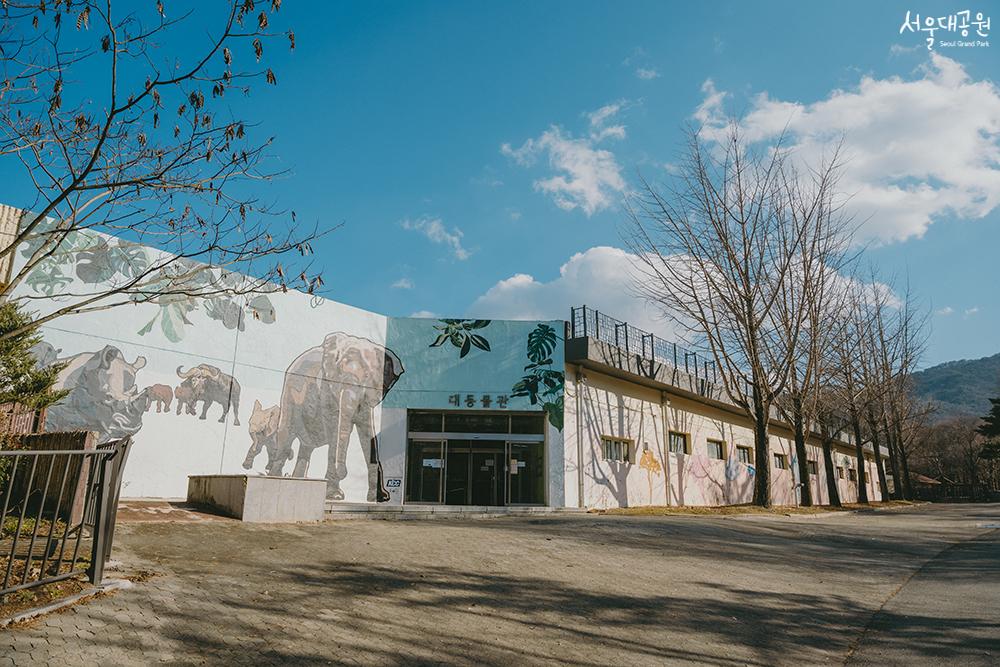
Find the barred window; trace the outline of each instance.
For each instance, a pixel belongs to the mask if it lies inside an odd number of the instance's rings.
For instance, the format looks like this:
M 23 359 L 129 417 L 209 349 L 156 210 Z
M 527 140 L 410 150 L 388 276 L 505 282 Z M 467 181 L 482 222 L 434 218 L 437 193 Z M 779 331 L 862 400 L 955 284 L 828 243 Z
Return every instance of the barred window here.
M 613 461 L 627 463 L 632 463 L 632 451 L 633 441 L 629 439 L 606 436 L 602 436 L 601 441 L 603 459 L 607 461 Z
M 745 446 L 737 446 L 737 450 L 738 458 L 739 462 L 749 465 L 753 463 L 753 452 L 752 448 Z
M 709 458 L 716 459 L 725 459 L 725 444 L 723 441 L 710 439 L 707 442 L 707 451 Z
M 670 430 L 668 440 L 669 451 L 672 453 L 680 453 L 689 454 L 688 438 L 688 434 L 672 431 Z

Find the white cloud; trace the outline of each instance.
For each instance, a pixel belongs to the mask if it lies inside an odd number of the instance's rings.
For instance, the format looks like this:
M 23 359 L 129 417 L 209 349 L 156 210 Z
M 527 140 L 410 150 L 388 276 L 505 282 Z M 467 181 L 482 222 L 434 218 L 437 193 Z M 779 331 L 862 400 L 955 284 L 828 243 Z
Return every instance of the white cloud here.
M 511 220 L 516 222 L 522 218 L 522 212 L 516 209 L 509 210 L 509 216 Z
M 973 316 L 979 313 L 980 310 L 978 306 L 977 306 L 966 309 L 963 314 L 967 317 Z
M 587 114 L 590 128 L 588 137 L 574 138 L 555 125 L 535 139 L 527 139 L 522 146 L 515 149 L 506 143 L 501 146 L 501 153 L 515 160 L 520 166 L 529 167 L 534 165 L 539 155 L 547 154 L 549 166 L 560 174 L 533 182 L 535 189 L 551 196 L 557 206 L 565 210 L 580 209 L 589 216 L 612 205 L 617 195 L 625 191 L 626 185 L 621 173 L 621 168 L 612 152 L 596 146 L 606 139 L 623 139 L 626 135 L 625 126 L 620 124 L 608 125 L 608 121 L 618 114 L 627 104 L 620 100 Z
M 420 232 L 434 243 L 443 244 L 449 247 L 454 257 L 459 260 L 467 260 L 471 253 L 462 244 L 463 232 L 455 226 L 449 232 L 440 219 L 424 216 L 414 220 L 406 219 L 401 222 L 402 227 L 407 230 Z
M 414 283 L 408 278 L 403 277 L 394 282 L 390 287 L 397 289 L 404 289 L 408 290 L 414 288 Z
M 415 318 L 429 318 L 433 319 L 438 317 L 436 313 L 428 310 L 419 310 L 410 314 L 408 317 Z
M 950 315 L 954 313 L 954 309 L 950 306 L 946 306 L 936 311 L 935 310 L 935 314 L 941 316 L 946 316 Z
M 910 78 L 890 77 L 882 80 L 865 75 L 855 89 L 832 91 L 827 98 L 811 103 L 776 100 L 763 93 L 754 98 L 741 122 L 746 140 L 753 142 L 773 141 L 785 130 L 787 144 L 797 158 L 814 165 L 830 155 L 832 147 L 844 138 L 843 155 L 846 161 L 840 188 L 851 198 L 847 209 L 864 222 L 860 240 L 896 241 L 922 236 L 935 219 L 946 216 L 970 219 L 981 218 L 1000 205 L 1000 89 L 989 80 L 972 80 L 961 64 L 935 52 Z M 693 115 L 703 126 L 703 136 L 711 140 L 724 136 L 726 119 L 722 106 L 727 93 L 718 91 L 710 79 L 703 86 L 704 99 Z
M 660 75 L 657 69 L 651 67 L 647 68 L 643 67 L 640 67 L 635 70 L 636 77 L 642 80 L 651 80 L 659 77 Z
M 477 299 L 469 309 L 467 315 L 508 319 L 569 319 L 571 306 L 585 305 L 671 340 L 675 338 L 669 324 L 658 317 L 642 298 L 634 294 L 631 256 L 625 251 L 615 247 L 599 246 L 574 255 L 560 267 L 559 276 L 547 282 L 537 280 L 531 275 L 519 273 L 498 282 Z

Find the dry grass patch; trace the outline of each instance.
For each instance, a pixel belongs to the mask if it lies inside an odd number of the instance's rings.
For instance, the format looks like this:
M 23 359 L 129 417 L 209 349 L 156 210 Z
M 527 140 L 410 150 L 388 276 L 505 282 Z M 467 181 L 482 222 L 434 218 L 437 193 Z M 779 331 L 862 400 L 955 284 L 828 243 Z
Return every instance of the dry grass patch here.
M 710 515 L 708 516 L 757 514 L 766 515 L 797 515 L 894 508 L 922 504 L 914 501 L 886 501 L 867 504 L 849 503 L 841 507 L 819 506 L 806 507 L 796 506 L 780 506 L 762 507 L 750 504 L 718 506 L 645 506 L 588 511 L 594 514 L 638 516 L 687 515 Z
M 21 590 L 0 597 L 0 619 L 6 618 L 25 611 L 46 605 L 50 603 L 76 594 L 92 588 L 91 584 L 82 578 L 71 578 L 40 586 Z

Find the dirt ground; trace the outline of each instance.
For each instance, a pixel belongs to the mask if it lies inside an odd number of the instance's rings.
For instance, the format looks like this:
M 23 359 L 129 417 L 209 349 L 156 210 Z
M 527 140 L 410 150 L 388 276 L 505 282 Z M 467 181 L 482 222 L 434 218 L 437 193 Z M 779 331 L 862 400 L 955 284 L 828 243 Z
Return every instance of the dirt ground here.
M 1000 506 L 937 505 L 861 514 L 839 513 L 786 516 L 629 516 L 581 515 L 433 521 L 343 521 L 287 526 L 251 526 L 232 521 L 146 521 L 121 524 L 116 555 L 125 566 L 158 573 L 135 587 L 0 634 L 0 664 L 133 664 L 162 662 L 188 664 L 629 664 L 791 665 L 814 664 L 1000 664 Z

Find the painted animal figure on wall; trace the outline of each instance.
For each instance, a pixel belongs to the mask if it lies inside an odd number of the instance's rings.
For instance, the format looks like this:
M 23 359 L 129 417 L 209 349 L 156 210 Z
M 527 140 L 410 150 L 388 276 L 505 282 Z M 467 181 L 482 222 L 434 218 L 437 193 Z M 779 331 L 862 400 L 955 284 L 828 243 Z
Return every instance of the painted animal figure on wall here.
M 241 389 L 239 383 L 231 376 L 222 372 L 219 368 L 206 364 L 201 364 L 183 372 L 181 365 L 176 370 L 177 375 L 184 380 L 175 392 L 175 397 L 182 396 L 189 413 L 193 415 L 195 402 L 202 401 L 202 407 L 199 419 L 206 420 L 208 409 L 216 402 L 222 407 L 222 414 L 218 421 L 223 424 L 231 408 L 234 414 L 234 426 L 240 426 L 238 412 Z M 178 403 L 178 415 L 181 407 Z
M 395 353 L 372 341 L 340 332 L 329 334 L 321 345 L 306 350 L 293 361 L 286 371 L 281 397 L 279 422 L 274 441 L 274 454 L 269 453 L 269 474 L 280 474 L 284 461 L 292 457 L 292 444 L 297 440 L 299 444 L 293 475 L 300 478 L 306 475 L 313 449 L 328 445 L 327 497 L 336 501 L 344 498 L 341 482 L 347 475 L 346 459 L 351 434 L 356 429 L 363 447 L 368 447 L 368 501 L 385 502 L 390 497 L 384 485 L 374 421 L 374 410 L 405 370 Z
M 243 467 L 248 470 L 252 468 L 254 460 L 262 450 L 267 450 L 268 460 L 266 469 L 269 476 L 280 476 L 285 462 L 291 458 L 291 450 L 278 452 L 275 437 L 277 433 L 280 415 L 280 407 L 276 405 L 265 409 L 259 400 L 255 400 L 249 423 L 249 428 L 252 444 L 243 463 Z
M 194 392 L 191 386 L 182 384 L 174 389 L 173 394 L 176 401 L 176 414 L 180 415 L 183 410 L 186 414 L 193 415 L 197 414 L 195 407 L 195 399 Z
M 149 396 L 151 402 L 147 409 L 148 411 L 155 404 L 157 413 L 165 412 L 169 412 L 173 398 L 173 390 L 170 386 L 162 384 L 153 384 L 145 390 Z
M 137 372 L 145 366 L 147 360 L 141 355 L 129 364 L 119 349 L 110 345 L 97 352 L 84 352 L 58 361 L 67 365 L 59 374 L 54 389 L 69 389 L 69 394 L 47 410 L 46 428 L 51 431 L 90 430 L 98 432 L 98 441 L 102 442 L 133 435 L 141 429 L 143 413 L 148 409 L 151 399 L 148 391 L 139 391 L 135 382 Z

